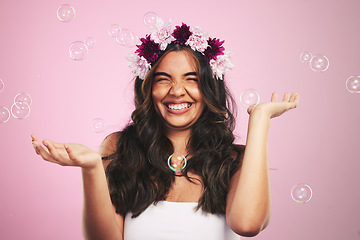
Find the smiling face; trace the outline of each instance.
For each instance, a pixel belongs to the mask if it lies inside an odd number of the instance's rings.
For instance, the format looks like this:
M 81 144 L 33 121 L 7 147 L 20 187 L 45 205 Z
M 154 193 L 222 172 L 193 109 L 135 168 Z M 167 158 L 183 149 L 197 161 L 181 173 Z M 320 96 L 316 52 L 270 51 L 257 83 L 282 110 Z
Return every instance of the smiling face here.
M 173 130 L 185 130 L 194 124 L 201 115 L 204 109 L 205 105 L 198 83 L 199 79 L 197 75 L 194 60 L 186 51 L 175 51 L 167 54 L 161 61 L 156 69 L 153 82 L 152 93 L 153 102 L 156 110 L 165 123 L 167 128 Z

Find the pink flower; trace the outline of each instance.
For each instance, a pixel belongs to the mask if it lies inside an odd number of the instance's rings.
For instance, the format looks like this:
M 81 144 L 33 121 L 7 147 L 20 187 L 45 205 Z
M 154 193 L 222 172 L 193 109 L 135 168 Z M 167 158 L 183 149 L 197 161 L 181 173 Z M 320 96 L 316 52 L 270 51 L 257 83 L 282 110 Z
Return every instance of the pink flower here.
M 231 53 L 229 52 L 224 52 L 224 55 L 221 55 L 217 56 L 216 61 L 215 59 L 211 59 L 209 63 L 212 70 L 214 76 L 221 80 L 223 80 L 223 76 L 229 69 L 233 69 L 234 65 L 232 63 L 230 59 Z
M 208 46 L 208 42 L 206 37 L 204 33 L 202 32 L 201 28 L 197 27 L 195 29 L 191 29 L 192 34 L 186 42 L 185 45 L 187 45 L 191 47 L 194 51 L 197 51 L 203 53 Z
M 130 53 L 126 58 L 129 62 L 129 67 L 133 68 L 132 72 L 141 79 L 144 79 L 146 75 L 151 68 L 151 64 L 142 56 L 141 57 L 138 55 L 134 53 Z
M 159 44 L 161 52 L 162 50 L 163 52 L 166 48 L 168 44 L 169 44 L 176 39 L 172 36 L 173 30 L 174 29 L 171 24 L 171 20 L 167 23 L 161 19 L 159 18 L 158 17 L 156 25 L 152 28 L 151 38 L 154 42 Z

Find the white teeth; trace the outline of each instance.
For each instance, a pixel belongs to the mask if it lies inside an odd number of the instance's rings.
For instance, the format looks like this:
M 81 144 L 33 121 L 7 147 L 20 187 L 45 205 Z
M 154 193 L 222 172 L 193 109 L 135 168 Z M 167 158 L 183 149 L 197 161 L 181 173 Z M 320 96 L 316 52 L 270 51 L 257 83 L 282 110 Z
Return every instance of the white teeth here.
M 190 106 L 190 104 L 186 103 L 182 103 L 184 104 L 176 104 L 168 105 L 168 108 L 170 109 L 181 110 L 179 109 L 189 108 Z

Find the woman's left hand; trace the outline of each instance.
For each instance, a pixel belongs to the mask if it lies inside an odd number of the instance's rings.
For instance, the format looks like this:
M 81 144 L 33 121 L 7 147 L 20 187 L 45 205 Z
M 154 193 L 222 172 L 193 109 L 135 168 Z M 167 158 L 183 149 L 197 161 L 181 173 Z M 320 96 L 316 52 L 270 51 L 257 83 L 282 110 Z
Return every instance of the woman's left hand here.
M 258 112 L 262 112 L 266 114 L 271 118 L 277 117 L 290 110 L 297 107 L 299 99 L 299 95 L 297 93 L 293 93 L 290 97 L 290 93 L 285 93 L 282 101 L 278 101 L 277 93 L 275 91 L 272 95 L 271 100 L 270 102 L 261 103 L 259 104 L 250 106 L 247 110 L 250 116 Z

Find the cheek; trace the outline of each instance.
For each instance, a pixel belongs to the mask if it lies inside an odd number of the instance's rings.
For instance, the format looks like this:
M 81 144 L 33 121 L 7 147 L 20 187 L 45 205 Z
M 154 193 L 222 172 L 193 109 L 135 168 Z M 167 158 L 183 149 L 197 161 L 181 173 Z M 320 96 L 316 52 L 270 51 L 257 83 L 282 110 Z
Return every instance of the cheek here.
M 152 91 L 152 97 L 154 102 L 159 101 L 160 101 L 166 97 L 167 93 L 168 93 L 170 88 L 166 86 L 162 86 L 154 85 Z
M 188 94 L 195 100 L 198 102 L 203 102 L 203 97 L 201 92 L 199 88 L 197 87 L 188 87 L 187 90 Z

